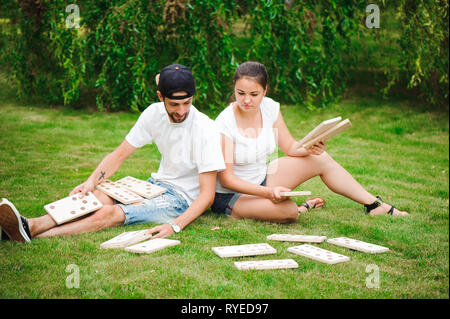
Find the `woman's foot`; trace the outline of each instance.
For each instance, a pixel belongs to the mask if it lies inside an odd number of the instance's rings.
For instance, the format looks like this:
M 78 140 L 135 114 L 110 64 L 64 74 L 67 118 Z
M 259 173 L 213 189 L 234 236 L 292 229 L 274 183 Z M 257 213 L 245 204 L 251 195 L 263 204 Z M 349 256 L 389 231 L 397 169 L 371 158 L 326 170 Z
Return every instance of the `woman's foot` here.
M 298 211 L 299 213 L 303 213 L 308 212 L 309 209 L 316 209 L 324 207 L 325 201 L 323 198 L 319 197 L 314 197 L 307 200 L 306 201 L 306 202 L 298 206 Z
M 401 211 L 397 209 L 393 206 L 389 204 L 384 203 L 380 196 L 376 196 L 376 200 L 371 204 L 364 205 L 365 207 L 365 212 L 371 215 L 379 215 L 390 214 L 396 216 L 407 216 L 410 214 L 409 213 L 405 211 Z
M 381 215 L 388 214 L 393 207 L 392 215 L 395 216 L 407 216 L 410 214 L 409 213 L 405 211 L 401 211 L 397 209 L 391 205 L 384 203 L 382 205 L 372 210 L 369 214 L 372 215 Z

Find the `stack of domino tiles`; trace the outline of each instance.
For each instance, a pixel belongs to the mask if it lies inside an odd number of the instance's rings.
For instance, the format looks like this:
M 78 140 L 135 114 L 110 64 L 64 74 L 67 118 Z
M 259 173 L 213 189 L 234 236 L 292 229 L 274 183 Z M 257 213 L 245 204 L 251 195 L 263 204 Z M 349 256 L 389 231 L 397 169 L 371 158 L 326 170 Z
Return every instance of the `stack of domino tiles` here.
M 130 176 L 128 176 L 114 182 L 118 185 L 122 186 L 142 197 L 149 199 L 156 197 L 162 194 L 167 191 L 167 189 L 143 180 L 140 180 Z
M 122 248 L 126 251 L 137 253 L 150 253 L 172 246 L 180 244 L 180 241 L 160 238 L 156 238 L 147 240 L 153 236 L 148 232 L 148 228 L 144 230 L 142 230 L 125 232 L 105 242 L 100 245 L 101 248 L 110 249 Z
M 158 196 L 162 194 L 167 191 L 166 189 L 157 185 L 152 184 L 146 181 L 140 180 L 130 176 L 121 179 L 114 182 L 107 180 L 97 186 L 97 189 L 109 196 L 124 204 L 129 204 L 136 203 L 141 201 L 145 198 L 150 199 Z
M 102 183 L 96 186 L 96 188 L 107 195 L 124 204 L 130 204 L 139 202 L 143 200 L 144 198 L 140 196 L 126 188 L 109 180 L 107 180 Z

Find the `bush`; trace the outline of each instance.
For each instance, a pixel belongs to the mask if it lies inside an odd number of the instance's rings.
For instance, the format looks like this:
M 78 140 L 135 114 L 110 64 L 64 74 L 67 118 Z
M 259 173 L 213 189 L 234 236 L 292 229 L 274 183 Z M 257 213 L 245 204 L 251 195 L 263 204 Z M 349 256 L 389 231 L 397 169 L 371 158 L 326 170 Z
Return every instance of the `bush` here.
M 301 101 L 308 106 L 323 105 L 335 101 L 340 98 L 346 82 L 345 72 L 349 67 L 343 64 L 342 55 L 351 55 L 349 41 L 358 28 L 360 17 L 365 9 L 348 1 L 325 1 L 320 5 L 313 1 L 304 2 L 300 1 L 292 1 L 291 6 L 287 6 L 283 3 L 276 4 L 271 1 L 260 1 L 252 8 L 252 13 L 249 17 L 250 33 L 253 44 L 246 58 L 263 62 L 268 68 L 272 77 L 271 82 L 275 96 L 286 102 L 297 104 Z
M 80 96 L 91 91 L 96 97 L 95 103 L 100 110 L 141 110 L 154 100 L 156 86 L 153 78 L 166 64 L 179 63 L 190 66 L 197 81 L 196 105 L 204 109 L 222 109 L 232 92 L 231 79 L 236 66 L 245 60 L 259 60 L 267 66 L 270 76 L 271 95 L 283 102 L 305 105 L 312 107 L 338 101 L 345 89 L 348 75 L 358 54 L 354 39 L 367 30 L 364 24 L 366 2 L 354 0 L 307 1 L 237 0 L 178 0 L 78 1 L 81 28 L 68 28 L 66 23 L 73 13 L 66 12 L 67 1 L 26 0 L 18 1 L 0 0 L 1 23 L 0 58 L 16 83 L 19 98 L 29 97 L 38 98 L 47 103 L 61 103 L 75 107 L 80 106 Z M 386 94 L 393 85 L 407 78 L 408 87 L 419 87 L 429 101 L 436 104 L 448 102 L 448 1 L 429 2 L 412 0 L 400 0 L 381 7 L 393 10 L 401 21 L 399 38 L 395 40 L 400 49 L 393 51 L 398 67 L 392 68 L 390 63 L 381 65 L 389 82 L 383 87 Z M 249 31 L 238 39 L 233 33 L 233 25 L 237 20 L 246 22 Z M 237 48 L 237 39 L 242 45 Z
M 417 0 L 403 0 L 397 2 L 396 15 L 402 26 L 402 30 L 399 42 L 401 48 L 400 52 L 399 67 L 397 70 L 385 70 L 390 81 L 384 92 L 388 92 L 392 85 L 399 81 L 402 77 L 406 79 L 408 88 L 419 88 L 427 100 L 433 104 L 443 104 L 448 105 L 449 96 L 448 91 L 449 80 L 448 76 L 449 64 L 449 33 L 448 0 L 429 1 Z

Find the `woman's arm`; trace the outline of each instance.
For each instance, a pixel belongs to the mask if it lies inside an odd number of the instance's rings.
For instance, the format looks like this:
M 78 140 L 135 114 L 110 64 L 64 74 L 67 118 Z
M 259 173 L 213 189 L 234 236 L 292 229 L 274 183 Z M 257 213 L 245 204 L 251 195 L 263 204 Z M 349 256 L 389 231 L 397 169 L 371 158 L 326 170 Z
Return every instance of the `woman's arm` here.
M 289 131 L 284 121 L 284 119 L 280 110 L 278 117 L 273 126 L 278 145 L 280 148 L 286 155 L 296 157 L 301 157 L 311 155 L 320 155 L 325 149 L 326 145 L 325 141 L 321 141 L 315 144 L 308 149 L 302 147 L 298 148 L 295 147 L 296 140 L 292 136 Z
M 279 195 L 279 191 L 290 191 L 290 189 L 281 186 L 273 187 L 275 188 L 255 184 L 247 182 L 237 177 L 233 174 L 234 156 L 234 145 L 232 140 L 221 133 L 222 150 L 224 157 L 226 169 L 218 173 L 219 180 L 222 186 L 229 189 L 240 193 L 258 196 L 269 199 L 275 202 L 277 202 L 285 199 L 285 197 Z

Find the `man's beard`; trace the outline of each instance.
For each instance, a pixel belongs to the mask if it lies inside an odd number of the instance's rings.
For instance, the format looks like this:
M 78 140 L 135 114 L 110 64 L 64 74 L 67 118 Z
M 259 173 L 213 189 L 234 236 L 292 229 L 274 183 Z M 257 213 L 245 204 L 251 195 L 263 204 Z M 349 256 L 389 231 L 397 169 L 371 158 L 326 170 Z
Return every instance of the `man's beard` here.
M 165 102 L 164 104 L 165 108 L 167 113 L 171 120 L 175 123 L 181 123 L 188 117 L 190 110 L 184 114 L 185 115 L 181 118 L 176 118 L 174 115 L 176 112 L 169 113 L 166 106 L 165 107 Z
M 184 121 L 187 117 L 189 113 L 190 112 L 186 112 L 182 118 L 178 118 L 174 117 L 174 113 L 177 113 L 175 112 L 173 113 L 168 114 L 170 118 L 171 118 L 174 123 L 180 123 Z

